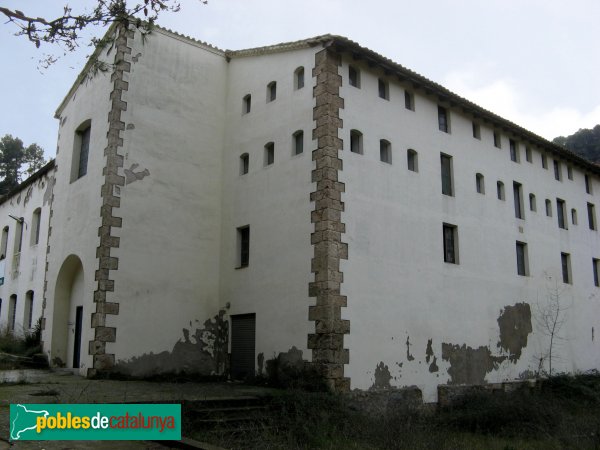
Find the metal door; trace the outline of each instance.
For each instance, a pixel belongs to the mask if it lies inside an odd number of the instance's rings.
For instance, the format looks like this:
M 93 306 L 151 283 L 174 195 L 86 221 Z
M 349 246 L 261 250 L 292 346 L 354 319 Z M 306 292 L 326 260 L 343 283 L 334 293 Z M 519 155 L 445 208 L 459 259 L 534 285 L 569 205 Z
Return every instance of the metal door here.
M 242 379 L 255 376 L 255 344 L 256 314 L 246 314 L 242 315 L 231 315 L 232 325 L 231 358 L 231 376 L 235 379 Z

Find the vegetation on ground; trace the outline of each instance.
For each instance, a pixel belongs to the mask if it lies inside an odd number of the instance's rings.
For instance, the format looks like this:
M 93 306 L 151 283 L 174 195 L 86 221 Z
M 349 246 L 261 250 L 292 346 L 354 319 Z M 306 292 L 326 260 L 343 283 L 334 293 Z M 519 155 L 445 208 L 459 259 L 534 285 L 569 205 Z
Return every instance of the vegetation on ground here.
M 476 449 L 600 449 L 600 376 L 596 374 L 573 376 L 558 376 L 538 381 L 534 387 L 525 385 L 511 392 L 481 389 L 456 400 L 452 406 L 389 411 L 385 416 L 364 413 L 349 397 L 320 392 L 310 392 L 288 389 L 270 400 L 269 413 L 257 418 L 254 422 L 235 425 L 218 430 L 201 431 L 191 419 L 189 425 L 190 429 L 184 432 L 199 440 L 228 448 L 285 449 Z

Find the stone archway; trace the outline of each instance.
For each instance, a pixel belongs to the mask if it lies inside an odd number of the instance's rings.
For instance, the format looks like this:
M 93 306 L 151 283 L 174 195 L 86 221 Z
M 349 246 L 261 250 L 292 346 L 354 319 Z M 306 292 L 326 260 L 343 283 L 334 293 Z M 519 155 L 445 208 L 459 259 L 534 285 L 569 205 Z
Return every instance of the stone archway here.
M 81 321 L 83 302 L 84 272 L 81 260 L 75 255 L 69 255 L 63 263 L 58 274 L 55 288 L 51 348 L 51 361 L 53 365 L 74 368 L 79 367 L 79 359 L 78 355 L 81 350 Z

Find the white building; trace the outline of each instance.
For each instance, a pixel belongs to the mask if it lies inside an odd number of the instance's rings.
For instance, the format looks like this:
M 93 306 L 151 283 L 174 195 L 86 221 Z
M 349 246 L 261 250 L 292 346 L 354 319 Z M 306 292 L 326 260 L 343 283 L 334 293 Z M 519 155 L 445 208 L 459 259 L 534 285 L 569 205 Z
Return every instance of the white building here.
M 178 371 L 242 376 L 264 371 L 264 361 L 287 351 L 312 363 L 337 390 L 420 386 L 427 400 L 434 399 L 438 383 L 468 384 L 517 379 L 548 365 L 548 339 L 536 324 L 550 294 L 559 292 L 564 311 L 561 345 L 554 349 L 554 370 L 581 371 L 600 367 L 594 329 L 599 329 L 600 293 L 597 274 L 600 249 L 594 206 L 598 201 L 600 169 L 577 156 L 477 106 L 413 72 L 345 38 L 328 35 L 297 42 L 239 51 L 224 51 L 158 27 L 147 37 L 117 29 L 114 49 L 97 51 L 97 58 L 114 64 L 114 72 L 87 77 L 89 63 L 56 112 L 60 125 L 47 260 L 44 344 L 52 362 L 92 375 L 114 370 L 137 376 Z
M 42 302 L 44 290 L 47 233 L 55 171 L 55 163 L 51 161 L 12 191 L 0 199 L 0 225 L 2 232 L 0 243 L 0 329 L 12 331 L 18 335 L 33 331 L 42 313 Z

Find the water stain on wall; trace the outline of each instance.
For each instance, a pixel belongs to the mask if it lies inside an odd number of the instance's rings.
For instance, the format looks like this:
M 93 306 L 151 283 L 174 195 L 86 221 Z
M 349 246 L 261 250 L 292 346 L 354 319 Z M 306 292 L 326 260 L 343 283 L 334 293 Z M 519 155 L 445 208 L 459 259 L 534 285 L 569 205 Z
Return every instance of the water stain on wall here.
M 175 344 L 171 352 L 165 351 L 155 354 L 151 352 L 128 360 L 119 361 L 113 371 L 136 377 L 159 374 L 178 373 L 195 374 L 205 376 L 222 375 L 227 371 L 229 323 L 225 316 L 225 311 L 221 310 L 216 316 L 205 321 L 202 328 L 198 328 L 191 334 L 189 329 L 182 329 L 183 341 L 181 337 Z
M 388 366 L 381 362 L 376 366 L 374 377 L 374 382 L 370 389 L 370 390 L 374 390 L 387 389 L 391 388 L 390 381 L 392 377 L 391 376 Z
M 522 350 L 527 346 L 528 336 L 532 332 L 531 313 L 530 305 L 526 303 L 518 303 L 512 306 L 506 306 L 501 312 L 497 320 L 500 332 L 498 346 L 509 353 L 508 359 L 515 364 L 521 356 Z
M 449 362 L 450 366 L 448 370 L 450 377 L 449 384 L 486 384 L 485 376 L 489 373 L 498 368 L 500 363 L 507 358 L 504 356 L 494 356 L 488 347 L 482 346 L 474 349 L 465 345 L 460 346 L 455 344 L 442 343 L 442 359 Z

